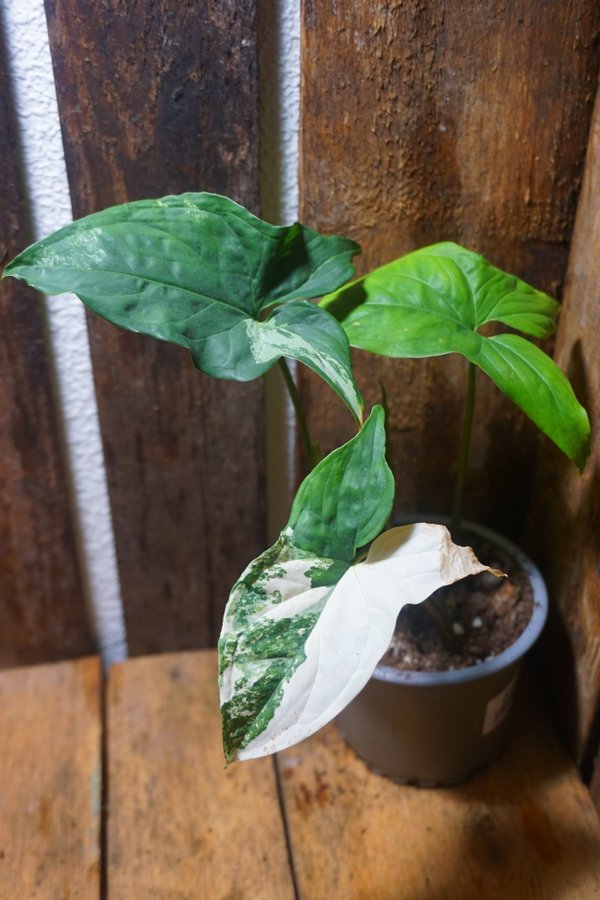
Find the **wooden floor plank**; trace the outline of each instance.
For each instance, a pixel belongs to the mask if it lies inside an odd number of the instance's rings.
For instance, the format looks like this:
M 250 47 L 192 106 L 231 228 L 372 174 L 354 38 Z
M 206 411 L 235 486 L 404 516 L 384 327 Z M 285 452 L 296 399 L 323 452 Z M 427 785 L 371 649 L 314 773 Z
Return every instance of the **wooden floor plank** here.
M 272 759 L 223 767 L 216 676 L 216 653 L 208 651 L 200 653 L 181 653 L 134 659 L 112 668 L 108 691 L 108 897 L 112 900 L 207 898 L 211 900 L 291 900 L 294 896 Z
M 573 764 L 541 716 L 530 709 L 521 713 L 513 741 L 502 759 L 460 787 L 432 790 L 400 786 L 369 772 L 364 763 L 348 748 L 334 724 L 279 757 L 292 850 L 301 897 L 310 900 L 493 900 L 500 898 L 582 900 L 600 897 L 600 824 L 588 792 L 578 778 Z
M 0 897 L 4 900 L 68 900 L 91 900 L 99 897 L 101 776 L 100 703 L 101 666 L 95 657 L 81 660 L 3 671 L 0 676 Z

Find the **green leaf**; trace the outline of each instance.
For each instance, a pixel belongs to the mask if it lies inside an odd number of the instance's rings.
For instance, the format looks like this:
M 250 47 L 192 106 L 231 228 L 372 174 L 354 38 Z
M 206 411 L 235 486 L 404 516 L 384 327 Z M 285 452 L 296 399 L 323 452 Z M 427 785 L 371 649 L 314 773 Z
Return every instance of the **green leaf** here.
M 362 421 L 363 402 L 352 373 L 348 340 L 343 330 L 333 316 L 311 303 L 298 300 L 289 302 L 276 308 L 270 317 L 265 321 L 246 320 L 247 335 L 252 356 L 258 367 L 270 366 L 282 356 L 293 358 L 303 363 L 323 378 L 345 401 L 358 421 Z
M 455 546 L 444 526 L 419 524 L 388 530 L 374 541 L 365 560 L 352 566 L 312 556 L 294 545 L 295 534 L 288 528 L 273 547 L 250 565 L 233 589 L 226 610 L 219 646 L 221 706 L 225 760 L 248 759 L 276 752 L 306 738 L 337 715 L 363 688 L 392 639 L 398 614 L 405 605 L 422 602 L 439 587 L 485 569 L 470 549 Z
M 589 422 L 586 410 L 576 401 L 571 387 L 566 377 L 549 356 L 532 343 L 517 335 L 505 334 L 481 340 L 479 361 L 473 359 L 492 379 L 531 419 L 545 434 L 551 437 L 560 449 L 582 469 L 589 454 Z
M 225 760 L 253 758 L 280 750 L 310 735 L 336 715 L 362 689 L 391 640 L 398 614 L 405 603 L 419 603 L 441 586 L 484 568 L 469 549 L 456 547 L 443 526 L 417 524 L 379 534 L 391 511 L 394 480 L 386 462 L 383 410 L 376 406 L 358 435 L 321 462 L 303 482 L 296 496 L 288 524 L 275 545 L 250 564 L 230 593 L 219 643 L 219 675 Z M 364 561 L 355 562 L 356 550 L 375 538 Z
M 488 374 L 505 394 L 510 397 L 566 455 L 582 468 L 589 453 L 590 439 L 589 420 L 563 373 L 546 354 L 516 334 L 487 337 L 478 330 L 488 323 L 500 323 L 534 337 L 547 337 L 553 332 L 559 304 L 547 295 L 489 264 L 482 256 L 452 243 L 441 243 L 419 250 L 380 268 L 323 298 L 321 305 L 341 321 L 352 346 L 390 357 L 425 357 L 457 352 Z
M 288 523 L 277 543 L 251 564 L 234 587 L 227 607 L 219 646 L 222 692 L 225 699 L 223 713 L 224 741 L 228 758 L 243 739 L 247 743 L 266 726 L 277 706 L 283 686 L 303 660 L 304 644 L 320 616 L 323 601 L 354 559 L 356 549 L 369 541 L 379 533 L 391 511 L 394 490 L 393 477 L 385 458 L 385 432 L 382 408 L 376 406 L 356 437 L 324 459 L 303 481 L 294 502 Z M 284 619 L 280 622 L 273 607 L 293 598 L 295 603 L 286 605 Z M 268 666 L 259 660 L 269 659 Z
M 335 320 L 321 310 L 315 312 L 299 301 L 315 298 L 345 282 L 354 272 L 351 259 L 360 250 L 357 244 L 344 238 L 324 236 L 299 224 L 279 228 L 262 221 L 228 198 L 204 192 L 128 203 L 85 217 L 26 249 L 3 271 L 48 294 L 74 292 L 90 309 L 117 325 L 189 348 L 196 367 L 215 377 L 247 381 L 267 371 L 283 354 L 306 363 L 329 382 L 360 422 L 363 404 L 352 374 L 347 338 Z M 292 303 L 294 307 L 285 315 L 277 308 L 266 318 L 274 306 Z M 315 342 L 315 354 L 309 352 L 308 340 Z
M 295 545 L 318 556 L 352 562 L 358 549 L 367 544 L 381 531 L 389 517 L 392 508 L 394 492 L 394 479 L 385 458 L 385 433 L 383 408 L 376 406 L 358 434 L 353 439 L 327 456 L 307 477 L 300 486 L 293 504 L 288 525 Z

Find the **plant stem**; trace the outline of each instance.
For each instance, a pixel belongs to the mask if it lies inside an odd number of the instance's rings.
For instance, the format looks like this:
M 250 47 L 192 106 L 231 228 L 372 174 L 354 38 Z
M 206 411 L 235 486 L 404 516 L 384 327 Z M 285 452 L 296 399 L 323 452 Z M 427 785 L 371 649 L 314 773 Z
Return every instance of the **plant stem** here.
M 472 430 L 475 403 L 476 369 L 474 363 L 469 363 L 467 394 L 458 468 L 453 503 L 451 521 L 451 532 L 455 540 L 459 540 L 461 529 L 463 509 L 464 489 Z
M 310 469 L 312 469 L 318 464 L 318 454 L 316 445 L 312 442 L 308 426 L 301 403 L 299 394 L 286 360 L 282 357 L 279 361 L 279 365 L 281 369 L 287 389 L 295 411 L 302 442 Z

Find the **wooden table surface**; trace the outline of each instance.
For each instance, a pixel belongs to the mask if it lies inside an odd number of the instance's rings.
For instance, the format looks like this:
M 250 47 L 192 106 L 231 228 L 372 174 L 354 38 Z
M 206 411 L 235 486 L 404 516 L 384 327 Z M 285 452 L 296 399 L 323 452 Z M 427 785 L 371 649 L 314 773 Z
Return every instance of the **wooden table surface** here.
M 564 749 L 541 714 L 527 707 L 518 719 L 511 744 L 503 758 L 461 787 L 429 790 L 398 786 L 370 772 L 344 743 L 334 725 L 277 757 L 224 767 L 220 744 L 215 653 L 203 651 L 133 659 L 113 668 L 104 687 L 98 660 L 90 659 L 0 672 L 0 900 L 99 898 L 181 900 L 294 900 L 464 900 L 600 898 L 600 820 Z

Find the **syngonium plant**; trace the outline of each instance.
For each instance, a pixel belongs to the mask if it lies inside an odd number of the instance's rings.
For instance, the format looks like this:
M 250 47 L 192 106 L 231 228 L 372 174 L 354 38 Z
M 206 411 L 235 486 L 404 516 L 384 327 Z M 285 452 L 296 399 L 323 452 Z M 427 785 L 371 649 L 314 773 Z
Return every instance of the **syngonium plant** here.
M 117 325 L 189 348 L 196 368 L 215 377 L 244 381 L 260 376 L 279 361 L 299 417 L 300 430 L 312 470 L 299 487 L 287 524 L 273 546 L 250 564 L 233 588 L 226 608 L 219 646 L 219 676 L 226 761 L 260 756 L 283 749 L 313 733 L 342 710 L 364 686 L 390 642 L 400 609 L 425 600 L 439 587 L 485 569 L 469 548 L 456 546 L 444 526 L 423 523 L 385 530 L 394 499 L 394 479 L 386 461 L 384 411 L 377 405 L 363 422 L 363 402 L 352 374 L 349 345 L 391 356 L 426 356 L 457 352 L 485 371 L 580 468 L 589 450 L 589 422 L 563 373 L 539 348 L 516 334 L 482 336 L 480 327 L 495 321 L 539 338 L 552 331 L 558 306 L 551 298 L 493 267 L 475 253 L 447 242 L 417 251 L 352 282 L 352 258 L 361 248 L 346 238 L 325 236 L 301 225 L 272 227 L 227 198 L 201 193 L 124 204 L 81 219 L 28 248 L 3 270 L 47 294 L 74 292 L 90 309 Z M 285 358 L 307 365 L 326 381 L 351 411 L 358 426 L 357 435 L 319 462 Z
M 546 294 L 488 263 L 482 256 L 454 243 L 445 242 L 422 248 L 377 269 L 362 278 L 343 286 L 321 300 L 321 306 L 331 312 L 342 324 L 352 347 L 389 357 L 404 358 L 432 357 L 456 352 L 468 360 L 468 382 L 463 431 L 452 516 L 452 533 L 459 533 L 464 484 L 474 412 L 476 372 L 479 368 L 582 470 L 590 450 L 590 426 L 586 411 L 578 402 L 567 378 L 547 354 L 523 335 L 547 339 L 555 330 L 559 303 Z M 510 327 L 515 333 L 486 334 L 485 326 L 495 323 Z

